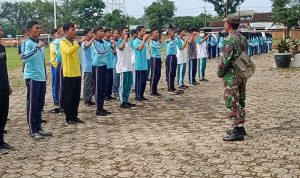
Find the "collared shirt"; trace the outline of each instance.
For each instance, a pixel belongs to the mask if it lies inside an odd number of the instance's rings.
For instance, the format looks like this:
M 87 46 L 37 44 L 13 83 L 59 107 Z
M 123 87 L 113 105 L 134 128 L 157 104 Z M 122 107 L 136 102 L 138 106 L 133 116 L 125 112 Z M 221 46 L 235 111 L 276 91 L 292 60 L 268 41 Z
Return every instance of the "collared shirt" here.
M 107 57 L 109 53 L 112 49 L 111 48 L 107 48 L 104 41 L 98 39 L 94 41 L 92 47 L 92 51 L 93 63 L 92 61 L 93 66 L 97 66 L 98 67 L 102 66 L 107 65 Z
M 0 44 L 0 91 L 7 90 L 9 89 L 9 83 L 7 69 L 7 64 L 6 62 L 7 60 L 5 47 L 4 46 Z
M 83 42 L 81 46 L 82 46 L 82 58 L 81 62 L 82 68 L 82 72 L 92 72 L 92 47 L 90 47 L 92 46 L 88 47 L 87 48 L 85 44 L 89 41 L 84 41 L 86 42 Z
M 40 48 L 37 47 L 38 41 L 39 40 L 32 38 L 30 38 L 25 41 L 22 57 L 23 64 L 24 63 L 25 63 L 24 74 L 24 79 L 31 79 L 37 81 L 46 81 L 46 77 L 45 60 L 45 54 L 44 47 Z
M 117 73 L 121 73 L 126 72 L 133 71 L 133 65 L 131 61 L 131 48 L 128 42 L 125 43 L 125 45 L 124 49 L 121 50 L 120 47 L 124 39 L 120 39 L 117 44 L 117 48 L 116 50 L 118 58 L 116 66 L 116 71 Z
M 198 37 L 196 41 L 197 43 L 197 58 L 199 59 L 203 58 L 207 58 L 208 57 L 207 50 L 207 45 L 206 41 L 205 41 L 202 42 L 203 37 L 202 39 L 202 37 Z
M 190 42 L 188 46 L 189 46 L 188 54 L 189 52 L 189 59 L 197 59 L 197 54 L 196 47 L 197 49 L 196 45 L 197 45 L 195 40 L 194 39 L 191 43 Z
M 113 52 L 114 51 L 110 50 L 107 55 L 107 67 L 108 69 L 112 69 L 114 65 L 114 61 Z M 106 47 L 106 49 L 112 49 L 112 42 L 111 44 L 110 40 L 106 40 L 105 38 L 104 43 Z
M 167 40 L 166 50 L 166 54 L 167 56 L 170 55 L 176 55 L 177 53 L 177 42 L 174 38 L 174 40 L 168 39 L 170 40 Z
M 177 43 L 177 64 L 183 64 L 188 62 L 189 61 L 188 54 L 188 46 L 187 44 L 183 50 L 182 48 L 184 44 L 184 39 L 178 38 Z
M 58 64 L 56 57 L 57 59 L 56 55 L 56 51 L 54 41 L 52 41 L 49 46 L 50 50 L 49 49 L 50 53 L 50 62 L 52 65 L 52 66 L 56 68 L 57 67 L 59 63 Z
M 80 63 L 78 52 L 80 45 L 76 41 L 68 39 L 65 36 L 60 42 L 59 47 L 60 45 L 61 58 L 62 56 L 63 75 L 65 77 L 77 77 L 81 76 Z
M 167 44 L 165 43 L 161 43 L 161 41 L 157 40 L 151 40 L 150 45 L 151 57 L 154 58 L 161 58 L 161 49 Z
M 56 60 L 58 63 L 62 63 L 62 59 L 59 45 L 61 40 L 63 39 L 61 38 L 56 38 L 53 43 L 54 43 L 56 54 Z M 68 39 L 70 40 L 68 41 L 74 41 L 72 40 Z
M 141 50 L 138 49 L 138 48 L 142 43 L 142 39 L 136 38 L 133 45 L 134 46 L 135 56 L 135 70 L 148 70 L 147 60 L 146 47 L 146 46 Z

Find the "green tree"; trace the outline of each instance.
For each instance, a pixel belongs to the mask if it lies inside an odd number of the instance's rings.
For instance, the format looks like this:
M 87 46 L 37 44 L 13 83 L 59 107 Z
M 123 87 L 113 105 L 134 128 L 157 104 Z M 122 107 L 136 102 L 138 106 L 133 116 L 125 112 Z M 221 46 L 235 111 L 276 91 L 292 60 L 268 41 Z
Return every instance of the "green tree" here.
M 177 27 L 178 28 L 182 28 L 187 30 L 193 27 L 199 29 L 203 27 L 208 26 L 210 22 L 214 20 L 216 17 L 211 16 L 213 15 L 201 13 L 200 15 L 194 17 L 190 16 L 184 16 L 174 17 L 173 20 L 173 25 Z
M 161 28 L 165 25 L 171 22 L 172 18 L 175 15 L 174 12 L 176 9 L 174 2 L 169 0 L 156 0 L 158 1 L 154 2 L 149 6 L 145 8 L 145 14 L 148 19 L 150 19 L 149 24 L 150 28 L 154 27 Z
M 241 4 L 246 1 L 244 0 L 227 0 L 227 3 L 222 0 L 204 0 L 204 2 L 206 2 L 210 3 L 214 5 L 214 8 L 217 13 L 219 16 L 223 16 L 224 17 L 225 15 L 225 11 L 228 14 L 236 13 L 237 11 L 237 7 L 241 5 Z M 226 11 L 226 7 L 227 7 L 227 11 Z
M 281 24 L 285 25 L 288 29 L 299 26 L 300 16 L 300 4 L 298 3 L 294 3 L 294 1 L 292 0 L 271 0 L 273 4 L 272 5 L 272 18 L 273 22 L 278 23 L 276 24 Z
M 104 18 L 104 26 L 106 26 L 114 29 L 118 29 L 123 27 L 127 25 L 128 19 L 129 18 L 124 15 L 123 15 L 121 11 L 116 9 L 117 10 L 112 11 L 112 12 L 105 15 Z
M 80 25 L 81 28 L 93 27 L 100 24 L 101 14 L 103 14 L 103 10 L 105 7 L 105 3 L 101 0 L 70 0 L 72 1 L 67 0 L 65 4 L 65 5 L 69 6 L 72 11 L 71 15 L 71 19 L 67 19 L 67 20 L 75 22 L 75 23 Z M 64 10 L 66 9 L 63 5 L 62 9 Z

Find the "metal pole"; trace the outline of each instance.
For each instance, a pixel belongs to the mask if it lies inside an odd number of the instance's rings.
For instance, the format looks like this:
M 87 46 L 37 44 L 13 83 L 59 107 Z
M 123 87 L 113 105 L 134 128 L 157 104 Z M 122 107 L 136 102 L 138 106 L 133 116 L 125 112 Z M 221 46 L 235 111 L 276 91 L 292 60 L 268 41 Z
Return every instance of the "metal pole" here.
M 54 0 L 54 27 L 56 30 L 57 26 L 57 19 L 56 6 L 56 0 Z
M 206 14 L 206 7 L 202 7 L 204 8 L 205 18 L 205 26 L 206 28 L 207 21 L 206 17 L 207 19 Z
M 225 17 L 227 17 L 228 13 L 228 0 L 226 0 L 226 5 L 225 6 L 226 8 L 225 13 Z

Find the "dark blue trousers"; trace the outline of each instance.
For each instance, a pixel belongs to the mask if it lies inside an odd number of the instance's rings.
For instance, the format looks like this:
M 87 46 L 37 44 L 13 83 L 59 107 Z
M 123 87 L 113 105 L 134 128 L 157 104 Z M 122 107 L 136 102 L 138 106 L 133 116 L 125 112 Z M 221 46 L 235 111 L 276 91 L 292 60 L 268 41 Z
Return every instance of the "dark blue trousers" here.
M 162 65 L 161 58 L 151 58 L 150 60 L 151 66 L 151 70 L 150 85 L 150 89 L 151 93 L 157 93 L 157 88 L 159 81 L 161 77 L 161 69 Z
M 136 99 L 140 99 L 144 98 L 144 94 L 146 86 L 147 80 L 147 70 L 135 70 L 135 75 L 136 73 L 135 80 L 135 87 Z
M 166 78 L 169 91 L 171 88 L 171 90 L 175 89 L 175 81 L 177 66 L 177 59 L 176 55 L 168 55 L 166 58 Z
M 62 74 L 61 69 L 61 64 L 60 64 L 56 67 L 58 68 L 53 68 L 55 67 L 51 66 L 52 78 L 52 92 L 53 100 L 55 105 L 59 105 L 60 104 L 61 86 L 61 78 Z
M 107 84 L 106 82 L 107 86 L 106 93 L 106 97 L 111 97 L 112 93 L 113 81 L 113 69 L 107 69 Z
M 97 110 L 102 110 L 104 105 L 104 99 L 107 92 L 107 88 L 108 70 L 106 65 L 98 67 L 95 67 L 96 80 L 95 91 Z
M 45 101 L 46 87 L 46 82 L 35 81 L 30 79 L 28 79 L 26 80 L 27 92 L 27 120 L 29 127 L 30 133 L 35 133 L 41 130 L 41 123 L 42 117 L 41 113 L 44 106 Z
M 216 57 L 217 49 L 217 47 L 215 46 L 211 46 L 211 57 L 214 58 Z
M 192 84 L 196 83 L 196 79 L 195 79 L 197 71 L 197 59 L 190 59 L 189 62 L 189 83 Z

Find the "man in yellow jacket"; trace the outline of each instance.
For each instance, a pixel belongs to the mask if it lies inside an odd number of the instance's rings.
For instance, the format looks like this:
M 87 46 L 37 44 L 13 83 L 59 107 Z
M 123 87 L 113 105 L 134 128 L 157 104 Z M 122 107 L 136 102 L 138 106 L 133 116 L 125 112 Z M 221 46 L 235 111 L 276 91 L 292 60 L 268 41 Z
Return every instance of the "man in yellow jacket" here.
M 61 53 L 62 61 L 63 73 L 62 96 L 62 106 L 64 110 L 66 116 L 66 120 L 67 124 L 70 124 L 85 123 L 77 117 L 78 115 L 78 108 L 80 100 L 81 86 L 81 75 L 80 62 L 78 54 L 78 51 L 82 43 L 75 41 L 76 35 L 76 31 L 74 23 L 67 22 L 69 23 L 64 24 L 63 28 L 65 32 L 65 37 L 61 41 L 59 45 Z

